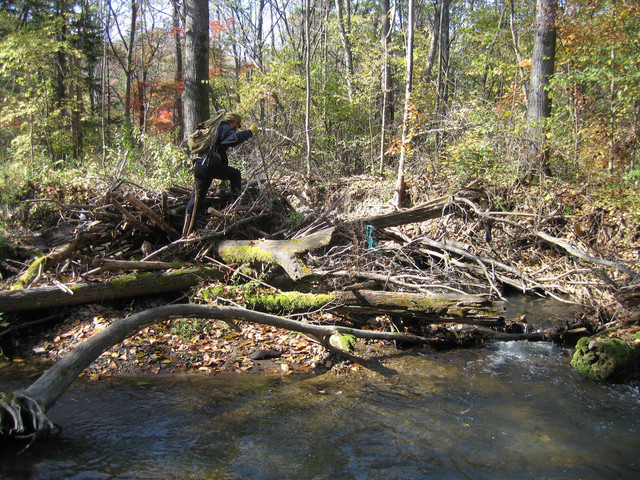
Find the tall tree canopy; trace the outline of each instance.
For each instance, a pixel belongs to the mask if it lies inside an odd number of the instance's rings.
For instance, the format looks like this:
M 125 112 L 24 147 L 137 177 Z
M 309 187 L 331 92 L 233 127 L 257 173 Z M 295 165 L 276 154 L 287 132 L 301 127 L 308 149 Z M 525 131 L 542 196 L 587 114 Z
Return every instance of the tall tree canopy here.
M 556 174 L 589 175 L 604 171 L 637 176 L 637 144 L 640 109 L 637 80 L 640 51 L 637 29 L 640 19 L 638 3 L 625 0 L 569 0 L 562 3 L 555 20 L 556 47 L 550 41 L 542 51 L 534 47 L 548 21 L 539 17 L 557 2 L 541 0 L 537 22 L 535 3 L 509 0 L 415 0 L 414 13 L 413 89 L 407 127 L 411 132 L 409 145 L 402 144 L 402 118 L 393 112 L 402 111 L 407 74 L 406 31 L 408 2 L 303 1 L 109 0 L 12 0 L 0 5 L 0 94 L 0 139 L 3 159 L 48 159 L 61 164 L 90 161 L 94 153 L 104 161 L 113 150 L 130 152 L 179 141 L 214 109 L 237 110 L 266 127 L 259 148 L 247 161 L 317 175 L 375 173 L 396 172 L 402 145 L 407 146 L 404 171 L 408 175 L 456 173 L 468 177 L 480 174 L 517 176 L 532 154 L 523 150 L 524 139 L 536 137 L 545 166 Z M 557 64 L 554 76 L 538 67 Z M 553 111 L 538 101 L 553 98 Z M 543 134 L 532 127 L 545 125 Z

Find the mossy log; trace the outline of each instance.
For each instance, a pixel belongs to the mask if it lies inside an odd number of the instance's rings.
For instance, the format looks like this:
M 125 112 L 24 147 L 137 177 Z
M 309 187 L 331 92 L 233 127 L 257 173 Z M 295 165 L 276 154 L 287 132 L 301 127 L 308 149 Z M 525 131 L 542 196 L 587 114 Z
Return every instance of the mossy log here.
M 436 323 L 451 322 L 487 326 L 499 326 L 504 323 L 506 308 L 504 302 L 493 300 L 484 295 L 448 295 L 428 296 L 416 293 L 363 290 L 339 291 L 322 294 L 315 294 L 296 292 L 285 292 L 273 295 L 260 295 L 251 299 L 251 308 L 276 313 L 290 313 L 317 310 L 323 308 L 339 312 L 372 315 L 386 315 L 418 319 L 425 322 Z
M 59 248 L 57 248 L 47 255 L 36 258 L 13 285 L 11 286 L 11 290 L 19 290 L 25 288 L 40 276 L 47 265 L 55 265 L 73 256 L 93 239 L 92 235 L 83 234 L 81 233 L 70 242 Z
M 146 272 L 117 277 L 111 280 L 98 283 L 84 282 L 64 286 L 65 290 L 55 286 L 49 286 L 0 292 L 0 312 L 5 313 L 27 311 L 96 302 L 176 291 L 185 290 L 198 284 L 204 279 L 223 278 L 223 274 L 218 269 L 204 268 L 193 268 L 189 269 L 157 273 L 153 272 Z
M 250 240 L 238 241 L 230 240 L 219 242 L 217 249 L 218 255 L 227 263 L 263 263 L 280 265 L 293 280 L 297 280 L 305 276 L 312 274 L 311 270 L 297 255 L 314 249 L 329 245 L 335 229 L 328 228 L 302 238 L 293 240 Z

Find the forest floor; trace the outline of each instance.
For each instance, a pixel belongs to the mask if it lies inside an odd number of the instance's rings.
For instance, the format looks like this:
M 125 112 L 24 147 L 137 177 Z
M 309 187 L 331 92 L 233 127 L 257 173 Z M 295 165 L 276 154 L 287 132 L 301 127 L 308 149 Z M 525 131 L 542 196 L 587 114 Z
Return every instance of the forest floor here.
M 146 328 L 102 354 L 83 374 L 93 379 L 111 375 L 144 373 L 163 374 L 185 373 L 210 375 L 223 372 L 287 375 L 320 373 L 332 369 L 338 372 L 361 367 L 326 352 L 324 348 L 303 335 L 266 326 L 240 322 L 241 332 L 234 331 L 224 323 L 181 319 L 160 323 Z M 36 360 L 51 364 L 80 343 L 115 320 L 139 311 L 167 303 L 166 295 L 161 298 L 150 297 L 65 308 L 53 315 L 61 319 L 47 328 L 39 328 L 12 338 L 11 345 L 4 345 L 8 360 L 18 363 Z M 545 198 L 534 201 L 550 203 L 563 201 L 554 207 L 571 213 L 571 228 L 576 237 L 590 243 L 607 257 L 621 256 L 633 263 L 640 259 L 640 215 L 595 200 L 586 188 L 559 186 L 556 190 L 548 189 Z M 388 211 L 388 204 L 380 198 L 378 185 L 360 179 L 359 184 L 341 204 L 336 214 L 347 216 L 364 216 Z M 603 324 L 616 317 L 619 321 L 614 335 L 627 336 L 639 331 L 637 311 L 614 308 L 611 296 L 603 296 L 601 305 L 594 305 L 593 314 Z M 360 341 L 356 351 L 364 357 L 371 356 L 392 345 L 381 341 L 364 343 Z M 417 183 L 409 186 L 412 203 L 417 204 L 426 198 Z M 425 233 L 434 227 L 425 223 L 407 227 Z M 447 186 L 431 186 L 430 197 L 447 191 Z M 567 283 L 563 285 L 560 276 L 557 281 L 567 292 L 576 286 Z M 468 234 L 452 239 L 461 243 L 469 241 Z M 515 201 L 530 202 L 535 211 L 533 196 Z M 334 197 L 326 192 L 326 202 Z M 551 265 L 555 261 L 551 255 L 547 260 Z

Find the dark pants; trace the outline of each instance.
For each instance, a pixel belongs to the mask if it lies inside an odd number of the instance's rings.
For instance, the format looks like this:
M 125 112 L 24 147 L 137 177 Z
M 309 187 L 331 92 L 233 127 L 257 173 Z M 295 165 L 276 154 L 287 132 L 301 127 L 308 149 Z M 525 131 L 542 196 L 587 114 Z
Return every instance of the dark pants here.
M 213 179 L 230 180 L 233 195 L 239 195 L 241 188 L 241 171 L 227 165 L 219 165 L 215 166 L 209 165 L 205 166 L 201 165 L 196 165 L 194 169 L 195 185 L 191 198 L 187 205 L 186 210 L 188 214 L 192 214 L 195 201 L 195 193 L 198 192 L 198 210 L 200 210 L 206 197 L 208 191 Z

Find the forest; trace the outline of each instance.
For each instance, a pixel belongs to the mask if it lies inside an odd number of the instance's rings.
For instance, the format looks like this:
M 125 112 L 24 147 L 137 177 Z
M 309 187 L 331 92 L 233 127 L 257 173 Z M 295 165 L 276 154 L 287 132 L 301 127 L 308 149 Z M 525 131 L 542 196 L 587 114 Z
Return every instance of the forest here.
M 4 356 L 21 356 L 18 344 L 29 344 L 42 359 L 59 362 L 28 389 L 2 398 L 2 436 L 32 440 L 58 428 L 45 414 L 77 375 L 137 371 L 260 371 L 254 360 L 282 357 L 282 339 L 259 344 L 279 328 L 298 332 L 279 368 L 283 374 L 334 367 L 338 358 L 357 365 L 372 365 L 356 343 L 374 341 L 439 349 L 479 345 L 491 339 L 551 340 L 577 347 L 572 365 L 592 380 L 637 381 L 640 335 L 640 161 L 640 4 L 631 0 L 409 0 L 405 2 L 354 0 L 225 0 L 8 0 L 0 5 L 0 283 L 0 344 Z M 199 124 L 221 110 L 240 113 L 243 126 L 258 124 L 258 133 L 229 156 L 244 178 L 240 199 L 229 199 L 223 184 L 212 187 L 204 216 L 185 231 L 184 214 L 193 184 L 192 159 L 184 142 Z M 575 320 L 545 331 L 532 331 L 524 318 L 505 319 L 504 304 L 510 291 L 549 297 L 576 306 Z M 172 356 L 146 352 L 142 336 L 182 335 L 181 342 L 224 339 L 221 329 L 238 332 L 235 349 L 250 345 L 255 351 L 229 362 L 202 350 Z M 155 296 L 163 298 L 130 303 L 118 315 L 80 306 Z M 139 362 L 124 351 L 135 345 L 149 362 Z M 225 326 L 210 330 L 204 319 L 221 320 Z

